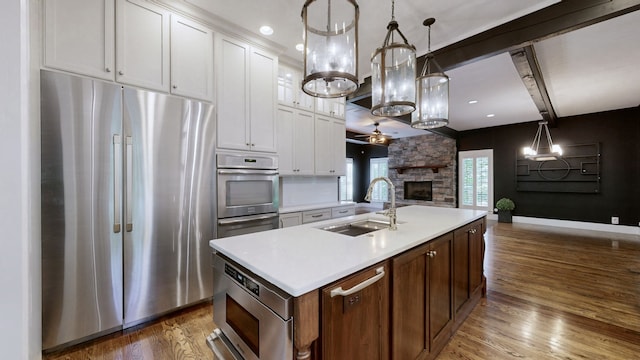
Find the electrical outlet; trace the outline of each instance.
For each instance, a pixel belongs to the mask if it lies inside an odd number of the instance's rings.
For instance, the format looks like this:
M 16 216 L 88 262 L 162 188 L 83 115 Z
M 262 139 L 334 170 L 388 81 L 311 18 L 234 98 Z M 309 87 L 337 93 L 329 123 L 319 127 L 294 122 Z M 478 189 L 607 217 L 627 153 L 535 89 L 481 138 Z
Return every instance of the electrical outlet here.
M 619 217 L 614 216 L 612 217 L 611 218 L 611 224 L 618 225 L 619 223 Z

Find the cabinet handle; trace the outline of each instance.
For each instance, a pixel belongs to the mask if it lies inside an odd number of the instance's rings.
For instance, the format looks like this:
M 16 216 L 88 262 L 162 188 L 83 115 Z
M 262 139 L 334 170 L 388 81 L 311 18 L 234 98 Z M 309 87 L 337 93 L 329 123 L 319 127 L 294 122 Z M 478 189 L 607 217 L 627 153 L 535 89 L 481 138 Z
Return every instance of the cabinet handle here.
M 323 214 L 316 214 L 318 215 L 313 215 L 310 217 L 314 218 L 318 218 L 323 216 Z
M 478 231 L 474 228 L 473 228 L 469 230 L 469 233 L 474 234 Z
M 124 72 L 123 71 L 119 71 L 118 73 L 120 76 L 124 75 Z
M 112 71 L 111 70 L 108 66 L 106 69 L 105 67 L 105 71 L 108 73 Z
M 348 212 L 348 210 L 343 210 L 338 212 L 341 214 L 343 214 Z
M 254 147 L 255 147 L 255 144 L 252 143 L 251 146 Z
M 173 89 L 177 89 L 177 85 L 173 85 L 173 87 L 172 85 Z
M 332 298 L 336 296 L 347 296 L 359 291 L 365 288 L 383 278 L 385 275 L 384 267 L 380 267 L 376 269 L 376 275 L 362 282 L 347 290 L 343 290 L 341 286 L 335 289 L 331 290 L 330 295 Z
M 428 256 L 432 258 L 436 256 L 437 254 L 437 252 L 435 251 L 429 251 L 427 254 Z

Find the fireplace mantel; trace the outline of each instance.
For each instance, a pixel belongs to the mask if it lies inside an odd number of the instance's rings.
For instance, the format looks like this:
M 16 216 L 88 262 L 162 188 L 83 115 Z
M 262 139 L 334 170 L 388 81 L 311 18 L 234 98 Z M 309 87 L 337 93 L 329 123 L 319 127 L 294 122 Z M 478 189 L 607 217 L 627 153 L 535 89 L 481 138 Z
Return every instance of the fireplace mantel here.
M 448 165 L 444 165 L 438 164 L 440 165 L 426 165 L 412 166 L 408 166 L 390 167 L 390 169 L 394 169 L 396 170 L 398 174 L 403 174 L 404 170 L 411 169 L 423 169 L 421 168 L 431 169 L 434 173 L 438 173 L 439 169 L 442 168 L 446 168 L 447 166 Z

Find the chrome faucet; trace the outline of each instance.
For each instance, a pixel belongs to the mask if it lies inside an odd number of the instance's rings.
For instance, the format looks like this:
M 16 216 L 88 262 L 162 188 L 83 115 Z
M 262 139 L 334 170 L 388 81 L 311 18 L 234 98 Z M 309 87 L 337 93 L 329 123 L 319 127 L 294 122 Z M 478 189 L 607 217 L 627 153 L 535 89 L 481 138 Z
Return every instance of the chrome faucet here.
M 389 185 L 389 189 L 391 196 L 391 205 L 384 214 L 384 215 L 389 217 L 390 225 L 390 230 L 397 230 L 397 221 L 395 199 L 395 187 L 391 181 L 388 177 L 377 177 L 372 180 L 367 191 L 365 198 L 366 201 L 370 201 L 373 189 L 376 183 L 380 181 L 385 181 Z

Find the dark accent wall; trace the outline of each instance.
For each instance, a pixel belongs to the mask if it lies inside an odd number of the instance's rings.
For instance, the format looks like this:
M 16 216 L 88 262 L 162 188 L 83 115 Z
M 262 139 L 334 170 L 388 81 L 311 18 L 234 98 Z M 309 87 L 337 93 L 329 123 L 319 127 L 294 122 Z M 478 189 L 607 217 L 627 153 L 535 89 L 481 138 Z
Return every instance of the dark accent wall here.
M 601 146 L 601 175 L 600 192 L 594 194 L 554 192 L 553 193 L 516 191 L 515 172 L 515 152 L 530 144 L 537 129 L 537 122 L 533 122 L 459 132 L 458 151 L 494 149 L 494 196 L 496 201 L 502 197 L 509 197 L 517 204 L 513 215 L 611 224 L 611 216 L 618 216 L 621 225 L 638 226 L 640 221 L 640 107 L 626 109 L 562 118 L 558 119 L 558 126 L 550 129 L 553 142 L 559 144 L 578 144 L 599 142 Z M 542 139 L 541 147 L 547 145 Z
M 354 166 L 354 178 L 353 201 L 358 202 L 363 202 L 370 181 L 369 176 L 369 159 L 374 158 L 388 157 L 388 148 L 384 146 L 364 144 L 358 144 L 347 142 L 346 145 L 346 158 L 353 158 Z

